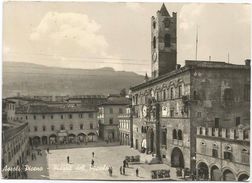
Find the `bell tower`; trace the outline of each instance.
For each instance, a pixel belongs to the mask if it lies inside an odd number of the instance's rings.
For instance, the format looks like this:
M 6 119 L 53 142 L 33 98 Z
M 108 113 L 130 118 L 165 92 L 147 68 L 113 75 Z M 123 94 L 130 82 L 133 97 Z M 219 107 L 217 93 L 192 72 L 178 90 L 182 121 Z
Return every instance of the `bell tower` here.
M 156 17 L 152 16 L 151 21 L 151 43 L 152 65 L 152 78 L 156 78 L 167 73 L 172 71 L 175 70 L 177 62 L 177 30 L 176 26 L 177 22 L 177 15 L 174 11 L 171 17 L 165 6 L 163 2 L 161 9 L 157 11 L 156 16 Z

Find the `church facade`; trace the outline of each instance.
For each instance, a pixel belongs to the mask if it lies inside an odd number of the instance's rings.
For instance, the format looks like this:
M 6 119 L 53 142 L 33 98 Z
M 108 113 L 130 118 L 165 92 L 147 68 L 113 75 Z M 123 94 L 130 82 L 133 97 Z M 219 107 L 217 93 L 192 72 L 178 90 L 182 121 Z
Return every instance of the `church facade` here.
M 225 128 L 236 127 L 240 125 L 249 125 L 250 117 L 250 95 L 250 60 L 246 60 L 245 65 L 235 65 L 223 62 L 186 60 L 184 66 L 177 65 L 176 17 L 176 13 L 169 14 L 164 4 L 157 13 L 156 17 L 152 17 L 152 50 L 152 75 L 150 79 L 146 78 L 144 82 L 136 86 L 131 87 L 133 114 L 133 147 L 143 153 L 154 154 L 160 161 L 173 167 L 186 168 L 194 170 L 196 165 L 196 130 L 198 126 L 204 126 L 218 128 Z

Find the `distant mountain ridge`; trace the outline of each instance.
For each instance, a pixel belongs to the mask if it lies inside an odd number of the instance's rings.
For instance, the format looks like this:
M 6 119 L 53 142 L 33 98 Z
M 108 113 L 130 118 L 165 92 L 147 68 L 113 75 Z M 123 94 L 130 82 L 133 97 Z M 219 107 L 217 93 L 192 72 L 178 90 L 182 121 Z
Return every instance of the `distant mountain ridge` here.
M 121 71 L 115 71 L 113 68 L 107 67 L 96 69 L 79 69 L 69 68 L 51 67 L 37 64 L 16 62 L 3 62 L 3 97 L 15 96 L 18 92 L 22 95 L 73 95 L 96 94 L 100 94 L 119 93 L 122 88 L 130 89 L 128 87 L 142 83 L 145 77 L 137 74 L 133 72 Z

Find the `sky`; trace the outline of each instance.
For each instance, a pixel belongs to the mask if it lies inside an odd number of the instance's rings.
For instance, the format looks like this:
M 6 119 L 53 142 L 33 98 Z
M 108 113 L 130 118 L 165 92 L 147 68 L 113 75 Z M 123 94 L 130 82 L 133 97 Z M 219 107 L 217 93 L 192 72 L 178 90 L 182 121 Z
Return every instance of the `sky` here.
M 5 2 L 3 6 L 3 61 L 14 62 L 26 62 L 50 66 L 74 68 L 94 69 L 104 67 L 111 67 L 117 70 L 132 71 L 142 75 L 146 73 L 150 74 L 151 70 L 151 16 L 155 16 L 157 11 L 161 8 L 162 3 L 138 3 L 86 2 Z M 177 63 L 183 66 L 185 60 L 195 59 L 196 28 L 198 25 L 198 60 L 209 60 L 210 55 L 212 61 L 228 61 L 228 53 L 229 55 L 229 62 L 235 64 L 244 64 L 244 59 L 251 58 L 250 53 L 251 49 L 250 44 L 251 12 L 249 4 L 237 4 L 187 3 L 170 3 L 166 2 L 165 4 L 170 14 L 177 11 Z

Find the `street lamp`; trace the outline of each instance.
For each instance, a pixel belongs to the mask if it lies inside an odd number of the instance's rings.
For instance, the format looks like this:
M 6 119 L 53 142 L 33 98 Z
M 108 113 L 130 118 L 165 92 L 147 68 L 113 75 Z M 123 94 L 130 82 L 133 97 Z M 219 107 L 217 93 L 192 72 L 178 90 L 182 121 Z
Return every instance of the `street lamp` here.
M 196 163 L 196 155 L 192 157 L 193 162 L 194 161 L 195 165 L 195 169 L 196 173 L 195 171 L 196 175 L 196 180 L 198 180 L 198 171 Z M 194 173 L 193 172 L 193 174 L 194 174 Z

